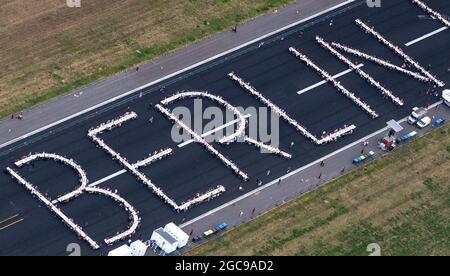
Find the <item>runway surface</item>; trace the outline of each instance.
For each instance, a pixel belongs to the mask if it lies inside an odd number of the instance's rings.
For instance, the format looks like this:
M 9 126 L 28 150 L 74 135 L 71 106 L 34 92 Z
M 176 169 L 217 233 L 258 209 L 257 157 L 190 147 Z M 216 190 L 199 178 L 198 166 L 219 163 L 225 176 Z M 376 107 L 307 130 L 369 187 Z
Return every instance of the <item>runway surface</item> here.
M 334 76 L 349 69 L 315 42 L 315 36 L 319 35 L 329 42 L 335 41 L 391 61 L 401 67 L 402 60 L 370 35 L 364 33 L 354 22 L 357 17 L 363 20 L 425 67 L 431 66 L 430 70 L 444 82 L 450 83 L 448 46 L 450 42 L 450 32 L 444 30 L 422 40 L 417 39 L 443 27 L 442 23 L 427 16 L 424 12 L 407 0 L 382 1 L 382 8 L 368 8 L 364 1 L 358 1 L 330 13 L 265 40 L 263 44 L 253 45 L 167 81 L 162 93 L 159 86 L 144 89 L 142 99 L 136 94 L 97 110 L 2 150 L 0 154 L 0 168 L 13 167 L 14 161 L 30 153 L 46 151 L 73 158 L 86 170 L 91 183 L 100 181 L 99 186 L 113 189 L 139 210 L 143 222 L 135 238 L 148 239 L 154 229 L 172 221 L 177 223 L 194 218 L 241 195 L 240 185 L 248 191 L 257 187 L 257 178 L 266 183 L 283 175 L 288 167 L 297 168 L 316 160 L 385 126 L 387 120 L 404 118 L 414 106 L 424 106 L 438 101 L 434 95 L 427 95 L 428 85 L 401 74 L 390 71 L 364 60 L 345 55 L 353 61 L 364 64 L 363 69 L 405 101 L 405 106 L 398 108 L 352 71 L 339 77 L 341 84 L 365 101 L 381 115 L 378 119 L 373 119 L 327 83 L 305 91 L 309 87 L 322 81 L 318 74 L 294 57 L 288 50 L 292 45 Z M 357 125 L 355 133 L 329 145 L 319 146 L 313 144 L 280 119 L 280 148 L 289 151 L 290 142 L 295 141 L 296 146 L 290 151 L 295 158 L 288 161 L 277 156 L 260 153 L 258 149 L 244 144 L 234 144 L 227 146 L 214 145 L 220 152 L 233 161 L 251 177 L 250 182 L 244 182 L 196 142 L 179 148 L 171 139 L 172 123 L 151 106 L 180 90 L 204 91 L 221 96 L 233 105 L 243 107 L 261 107 L 260 102 L 239 87 L 226 76 L 229 72 L 234 72 L 257 88 L 263 95 L 282 108 L 318 137 L 324 131 L 331 131 L 346 124 Z M 8 175 L 0 174 L 0 255 L 67 255 L 66 248 L 69 243 L 76 242 L 80 244 L 84 255 L 104 254 L 111 249 L 104 244 L 100 250 L 93 251 L 34 198 Z M 156 197 L 127 171 L 115 177 L 108 177 L 124 169 L 95 145 L 86 135 L 89 129 L 123 114 L 128 111 L 137 112 L 139 118 L 101 136 L 113 148 L 132 162 L 140 160 L 155 150 L 166 147 L 175 148 L 177 154 L 141 170 L 174 200 L 181 202 L 212 187 L 223 185 L 227 192 L 220 197 L 183 213 L 174 213 L 169 206 Z M 60 207 L 94 239 L 100 242 L 106 237 L 123 230 L 128 224 L 127 215 L 121 207 L 100 196 L 85 195 Z M 41 191 L 53 198 L 74 188 L 78 182 L 78 176 L 69 169 L 57 164 L 39 161 L 36 165 L 18 170 L 27 180 L 37 185 Z M 444 15 L 450 14 L 450 3 L 433 0 L 426 3 Z M 184 106 L 193 109 L 193 100 L 184 100 L 169 107 Z M 212 104 L 205 100 L 204 106 Z

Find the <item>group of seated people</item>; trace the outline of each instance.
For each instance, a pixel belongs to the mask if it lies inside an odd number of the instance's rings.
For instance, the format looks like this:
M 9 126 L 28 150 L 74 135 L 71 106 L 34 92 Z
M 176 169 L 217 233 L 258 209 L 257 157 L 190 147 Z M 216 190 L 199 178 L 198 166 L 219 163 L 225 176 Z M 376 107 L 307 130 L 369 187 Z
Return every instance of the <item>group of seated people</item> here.
M 196 206 L 197 206 L 203 202 L 208 201 L 215 198 L 220 196 L 226 191 L 225 187 L 219 185 L 215 188 L 212 188 L 207 191 L 203 193 L 198 193 L 191 199 L 185 202 L 182 202 L 179 208 L 179 210 L 186 211 L 190 208 Z
M 26 164 L 29 164 L 34 161 L 38 159 L 48 160 L 52 160 L 70 167 L 77 171 L 80 178 L 80 186 L 75 190 L 62 196 L 58 196 L 57 200 L 53 201 L 53 203 L 68 201 L 73 198 L 77 197 L 83 193 L 89 181 L 88 180 L 86 172 L 82 168 L 82 167 L 76 163 L 73 159 L 69 159 L 56 154 L 46 153 L 35 153 L 37 154 L 30 155 L 20 160 L 15 163 L 16 166 L 20 167 Z
M 323 134 L 321 137 L 321 141 L 320 139 L 321 144 L 328 144 L 335 141 L 340 137 L 348 135 L 353 134 L 353 132 L 356 128 L 356 126 L 352 125 L 349 126 L 345 125 L 341 128 L 335 129 L 335 130 L 329 133 L 325 132 Z
M 364 102 L 358 97 L 349 91 L 344 87 L 337 81 L 328 73 L 320 68 L 314 63 L 305 55 L 297 51 L 295 48 L 291 47 L 290 50 L 296 57 L 303 61 L 309 66 L 316 70 L 323 78 L 327 80 L 340 92 L 369 114 L 374 119 L 379 116 L 375 111 L 371 109 L 370 105 Z
M 378 81 L 374 80 L 371 76 L 362 70 L 358 68 L 358 66 L 345 57 L 332 47 L 320 37 L 316 37 L 317 42 L 323 47 L 327 49 L 329 51 L 345 64 L 351 68 L 355 70 L 355 72 L 374 86 L 382 93 L 384 97 L 391 99 L 394 103 L 398 105 L 403 106 L 404 104 L 403 100 L 396 96 L 390 91 L 381 85 Z
M 341 136 L 349 133 L 355 129 L 354 125 L 340 129 L 334 133 L 330 134 L 323 135 L 322 139 L 318 139 L 312 134 L 304 127 L 300 125 L 297 121 L 293 119 L 283 110 L 266 98 L 253 87 L 248 83 L 243 80 L 232 72 L 228 74 L 229 77 L 240 85 L 240 87 L 254 96 L 264 104 L 270 108 L 274 113 L 285 120 L 291 125 L 299 132 L 313 142 L 319 145 L 333 141 L 337 140 Z
M 162 113 L 167 116 L 172 123 L 177 124 L 191 134 L 194 138 L 194 140 L 204 146 L 210 153 L 218 158 L 223 162 L 225 166 L 233 170 L 235 174 L 242 178 L 244 181 L 248 181 L 249 178 L 247 174 L 241 171 L 236 164 L 229 160 L 222 154 L 212 146 L 203 139 L 200 135 L 193 131 L 188 127 L 168 110 L 160 105 L 154 106 Z
M 177 204 L 164 193 L 161 189 L 157 187 L 143 174 L 137 169 L 135 165 L 131 164 L 123 157 L 118 153 L 111 149 L 103 140 L 95 135 L 101 133 L 106 130 L 111 130 L 116 127 L 120 127 L 123 123 L 131 119 L 137 118 L 137 114 L 133 112 L 130 113 L 126 113 L 122 116 L 116 119 L 103 124 L 89 131 L 89 136 L 97 145 L 99 147 L 106 151 L 113 159 L 117 160 L 124 166 L 134 175 L 143 182 L 146 186 L 150 188 L 154 194 L 164 200 L 164 202 L 170 205 L 175 208 L 177 207 Z M 161 155 L 160 158 L 164 158 Z
M 450 27 L 450 21 L 445 18 L 444 16 L 430 8 L 426 4 L 421 1 L 417 0 L 412 0 L 412 2 L 416 4 L 425 11 L 427 12 L 439 20 L 448 27 Z
M 236 141 L 237 138 L 242 137 L 244 138 L 244 141 L 260 148 L 263 148 L 272 153 L 278 154 L 284 156 L 282 157 L 291 158 L 292 156 L 284 152 L 277 148 L 272 147 L 264 144 L 245 136 L 246 119 L 243 115 L 237 108 L 225 101 L 222 97 L 210 94 L 206 92 L 183 91 L 167 98 L 161 101 L 161 104 L 167 105 L 176 101 L 185 99 L 190 98 L 207 98 L 231 110 L 234 114 L 238 116 L 239 120 L 239 124 L 237 130 L 233 134 L 223 138 L 218 143 L 227 144 Z
M 220 105 L 225 107 L 233 112 L 239 118 L 239 122 L 237 130 L 231 135 L 222 138 L 218 143 L 230 143 L 234 141 L 239 137 L 243 136 L 245 133 L 246 124 L 246 120 L 243 114 L 234 106 L 230 104 L 221 97 L 206 92 L 188 91 L 190 92 L 183 91 L 181 92 L 169 97 L 161 101 L 161 104 L 167 105 L 176 101 L 185 99 L 190 98 L 207 98 Z
M 111 198 L 127 211 L 129 214 L 129 218 L 130 224 L 127 230 L 123 232 L 119 233 L 112 237 L 105 239 L 105 243 L 108 245 L 112 245 L 114 243 L 118 241 L 124 240 L 134 235 L 139 227 L 141 223 L 141 218 L 139 217 L 139 213 L 135 208 L 116 193 L 107 188 L 89 188 L 85 190 L 89 193 L 100 193 L 105 195 Z
M 94 241 L 83 231 L 82 227 L 76 224 L 73 220 L 68 217 L 56 206 L 51 202 L 43 195 L 39 192 L 37 188 L 30 183 L 25 180 L 13 170 L 8 168 L 9 173 L 21 184 L 31 193 L 33 197 L 36 197 L 44 204 L 55 214 L 62 219 L 63 224 L 67 226 L 75 232 L 79 238 L 88 242 L 90 246 L 94 249 L 98 249 L 100 246 Z
M 86 172 L 74 160 L 63 157 L 56 154 L 46 153 L 38 153 L 24 158 L 14 163 L 19 167 L 39 159 L 48 160 L 52 160 L 64 164 L 73 168 L 78 172 L 81 184 L 79 188 L 71 192 L 59 197 L 56 201 L 51 202 L 44 196 L 31 184 L 18 177 L 16 177 L 31 193 L 34 197 L 35 196 L 62 219 L 65 225 L 69 227 L 76 232 L 78 237 L 89 242 L 89 243 L 95 250 L 99 246 L 94 242 L 83 232 L 82 228 L 74 223 L 73 220 L 64 215 L 61 210 L 56 207 L 55 204 L 61 202 L 67 202 L 79 196 L 85 192 L 90 193 L 99 193 L 111 198 L 126 210 L 130 215 L 130 225 L 127 231 L 119 233 L 115 236 L 105 240 L 105 242 L 109 245 L 119 240 L 122 240 L 134 234 L 140 223 L 140 219 L 137 212 L 134 207 L 114 192 L 108 189 L 102 188 L 96 188 L 88 187 L 87 184 L 89 183 Z
M 358 50 L 335 42 L 331 44 L 336 48 L 346 52 L 350 54 L 352 54 L 360 58 L 366 59 L 374 62 L 389 69 L 398 71 L 414 78 L 420 81 L 426 82 L 430 82 L 429 78 L 425 77 L 420 74 L 406 69 L 395 65 L 386 61 Z
M 137 169 L 138 168 L 144 167 L 149 165 L 170 155 L 174 154 L 174 152 L 172 148 L 167 148 L 165 149 L 161 149 L 160 151 L 156 151 L 151 154 L 149 154 L 149 157 L 140 161 L 139 161 L 134 164 L 131 165 Z
M 394 51 L 397 54 L 405 60 L 405 61 L 413 66 L 435 83 L 440 87 L 446 86 L 444 85 L 446 84 L 439 80 L 410 57 L 399 47 L 394 45 L 381 35 L 375 31 L 374 27 L 370 27 L 365 24 L 364 22 L 359 19 L 356 19 L 355 21 L 357 25 L 364 29 L 366 33 L 370 34 L 377 38 L 378 41 L 384 44 Z
M 134 164 L 130 164 L 126 159 L 106 145 L 104 141 L 95 135 L 101 133 L 106 130 L 111 130 L 129 120 L 137 117 L 136 113 L 127 113 L 122 116 L 105 124 L 100 125 L 99 127 L 95 128 L 90 131 L 91 135 L 90 136 L 96 144 L 124 166 L 135 176 L 152 191 L 152 193 L 161 198 L 165 203 L 170 205 L 177 212 L 184 211 L 193 206 L 203 201 L 211 199 L 211 198 L 221 194 L 225 190 L 221 186 L 211 192 L 187 202 L 180 206 L 165 194 L 162 189 L 154 185 L 151 180 L 138 170 L 139 167 L 146 166 L 154 161 L 162 159 L 169 155 L 173 154 L 173 150 L 169 148 L 157 152 L 145 159 Z M 122 234 L 122 238 L 127 236 L 126 234 Z M 135 228 L 133 227 L 129 229 Z
M 125 114 L 113 120 L 110 120 L 94 128 L 89 129 L 88 134 L 89 137 L 92 137 L 102 133 L 103 131 L 107 130 L 111 130 L 116 127 L 119 127 L 124 123 L 132 119 L 137 119 L 138 115 L 134 112 L 126 112 Z
M 261 149 L 263 149 L 271 153 L 277 154 L 287 159 L 291 159 L 292 157 L 292 155 L 285 152 L 279 149 L 280 148 L 272 147 L 271 145 L 267 145 L 258 141 L 247 136 L 244 139 L 247 144 L 256 146 L 257 147 Z

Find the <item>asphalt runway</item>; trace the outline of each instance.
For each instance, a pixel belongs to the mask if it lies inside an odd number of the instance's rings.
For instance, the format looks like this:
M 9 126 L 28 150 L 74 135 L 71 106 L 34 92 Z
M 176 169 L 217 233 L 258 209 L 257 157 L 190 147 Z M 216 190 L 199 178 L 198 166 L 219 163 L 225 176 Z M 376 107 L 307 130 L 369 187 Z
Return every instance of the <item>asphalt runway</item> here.
M 450 66 L 450 34 L 447 30 L 408 47 L 404 44 L 442 27 L 442 23 L 422 16 L 424 12 L 406 0 L 382 1 L 382 9 L 370 8 L 361 2 L 352 4 L 268 39 L 260 47 L 253 45 L 167 81 L 162 93 L 159 86 L 146 89 L 142 98 L 135 95 L 90 113 L 4 149 L 0 153 L 0 168 L 13 167 L 13 162 L 31 152 L 49 152 L 72 158 L 85 169 L 91 184 L 123 169 L 86 136 L 90 128 L 130 111 L 137 112 L 139 118 L 101 136 L 114 149 L 133 162 L 143 159 L 151 152 L 166 147 L 176 148 L 176 154 L 141 170 L 176 201 L 181 202 L 212 187 L 223 185 L 227 191 L 220 197 L 183 213 L 178 214 L 148 190 L 133 176 L 126 172 L 99 185 L 114 189 L 140 212 L 142 224 L 135 238 L 148 239 L 153 230 L 170 222 L 180 223 L 194 218 L 241 195 L 240 185 L 247 191 L 257 188 L 257 178 L 266 183 L 284 175 L 288 168 L 297 168 L 316 160 L 385 126 L 387 120 L 404 118 L 414 106 L 423 106 L 436 102 L 439 98 L 426 94 L 429 85 L 346 54 L 352 61 L 365 64 L 363 69 L 406 102 L 404 107 L 397 107 L 389 100 L 384 99 L 378 91 L 353 72 L 338 79 L 344 86 L 369 104 L 381 115 L 378 119 L 372 119 L 328 83 L 300 95 L 296 92 L 322 80 L 318 74 L 293 56 L 287 49 L 292 46 L 307 55 L 310 59 L 333 75 L 349 69 L 315 42 L 315 36 L 319 35 L 329 42 L 335 41 L 402 65 L 402 60 L 371 36 L 363 32 L 353 21 L 357 18 L 362 19 L 425 67 L 431 64 L 431 71 L 446 83 L 450 83 L 450 74 L 446 71 Z M 226 76 L 232 71 L 252 85 L 267 98 L 279 106 L 318 137 L 324 131 L 331 131 L 346 124 L 353 124 L 358 127 L 355 133 L 327 146 L 316 146 L 298 133 L 284 121 L 280 120 L 280 148 L 293 153 L 293 160 L 286 160 L 274 155 L 262 154 L 255 148 L 242 143 L 227 146 L 213 145 L 251 177 L 250 181 L 245 183 L 200 145 L 193 143 L 181 148 L 171 140 L 172 123 L 149 104 L 155 104 L 164 98 L 182 90 L 207 91 L 212 94 L 221 96 L 235 106 L 246 107 L 262 107 L 261 103 L 239 87 Z M 84 242 L 78 240 L 74 232 L 68 229 L 22 187 L 5 174 L 0 174 L 0 222 L 18 214 L 21 221 L 0 231 L 0 255 L 67 255 L 66 248 L 69 243 L 78 242 L 84 255 L 105 254 L 112 249 L 103 244 L 100 250 L 94 251 Z M 128 226 L 127 215 L 121 207 L 100 196 L 85 195 L 60 207 L 94 239 L 99 242 Z M 52 197 L 71 191 L 78 184 L 78 176 L 68 168 L 51 162 L 39 161 L 34 166 L 17 169 L 28 181 L 37 185 L 41 191 Z M 431 0 L 426 3 L 442 14 L 450 14 L 450 1 Z M 184 106 L 193 109 L 193 100 L 184 100 L 169 107 Z M 295 141 L 296 146 L 289 151 L 290 141 Z M 207 101 L 203 101 L 204 108 L 212 104 Z M 300 28 L 305 33 L 299 38 Z M 155 121 L 149 123 L 151 116 Z M 272 173 L 267 176 L 268 168 Z M 329 24 L 332 17 L 333 25 Z

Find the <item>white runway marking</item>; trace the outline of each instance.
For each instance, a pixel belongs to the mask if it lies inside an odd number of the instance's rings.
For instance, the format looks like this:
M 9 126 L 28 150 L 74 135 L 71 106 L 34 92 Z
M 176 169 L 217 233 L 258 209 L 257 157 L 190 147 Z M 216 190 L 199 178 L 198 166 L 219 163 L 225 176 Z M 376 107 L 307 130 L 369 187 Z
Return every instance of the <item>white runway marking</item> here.
M 114 178 L 123 174 L 127 172 L 125 169 L 122 170 L 108 176 L 93 183 L 88 186 L 90 187 L 94 187 L 99 185 L 105 182 Z
M 202 138 L 204 138 L 211 135 L 232 125 L 233 125 L 240 121 L 237 119 L 232 121 L 231 121 L 217 128 L 207 132 L 201 135 Z M 178 145 L 179 149 L 180 148 L 184 147 L 190 144 L 195 142 L 195 139 L 191 139 L 191 140 L 184 142 Z M 248 114 L 243 117 L 246 118 L 246 119 L 252 116 L 249 114 Z
M 312 90 L 318 87 L 327 83 L 328 82 L 327 80 L 323 80 L 323 81 L 317 83 L 306 88 L 302 90 L 297 92 L 298 95 L 300 95 Z M 333 79 L 336 79 L 348 74 L 354 71 L 353 69 L 350 69 L 346 70 L 333 76 Z M 360 64 L 356 67 L 360 68 L 364 66 L 364 64 Z
M 405 44 L 408 47 L 413 45 L 419 42 L 437 34 L 446 30 L 450 28 L 447 27 L 443 27 L 441 28 L 436 30 L 420 37 L 409 42 Z

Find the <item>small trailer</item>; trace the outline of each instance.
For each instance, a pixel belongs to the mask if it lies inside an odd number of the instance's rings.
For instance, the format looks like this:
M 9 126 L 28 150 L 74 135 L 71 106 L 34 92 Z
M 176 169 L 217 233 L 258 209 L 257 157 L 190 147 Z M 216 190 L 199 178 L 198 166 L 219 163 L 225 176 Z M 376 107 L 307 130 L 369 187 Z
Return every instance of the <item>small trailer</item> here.
M 360 155 L 353 159 L 353 164 L 358 165 L 364 162 L 370 158 L 374 157 L 375 153 L 372 151 L 371 151 L 367 154 Z
M 193 237 L 192 240 L 193 242 L 197 242 L 205 238 L 207 238 L 211 236 L 212 235 L 225 230 L 229 227 L 228 226 L 226 223 L 223 223 L 218 225 L 212 229 L 210 229 L 206 231 L 201 235 Z
M 449 107 L 450 107 L 450 89 L 447 89 L 442 92 L 442 97 L 445 105 Z
M 417 132 L 415 131 L 409 133 L 404 135 L 398 139 L 398 142 L 401 143 L 407 142 L 412 140 L 417 134 Z
M 203 233 L 203 237 L 206 238 L 210 236 L 215 233 L 215 231 L 211 229 L 209 230 L 208 230 Z
M 437 118 L 434 123 L 433 126 L 435 127 L 439 127 L 444 125 L 445 124 L 445 120 L 442 118 Z
M 397 147 L 396 143 L 396 139 L 395 136 L 387 136 L 379 140 L 378 143 L 379 148 L 384 151 L 392 151 Z

